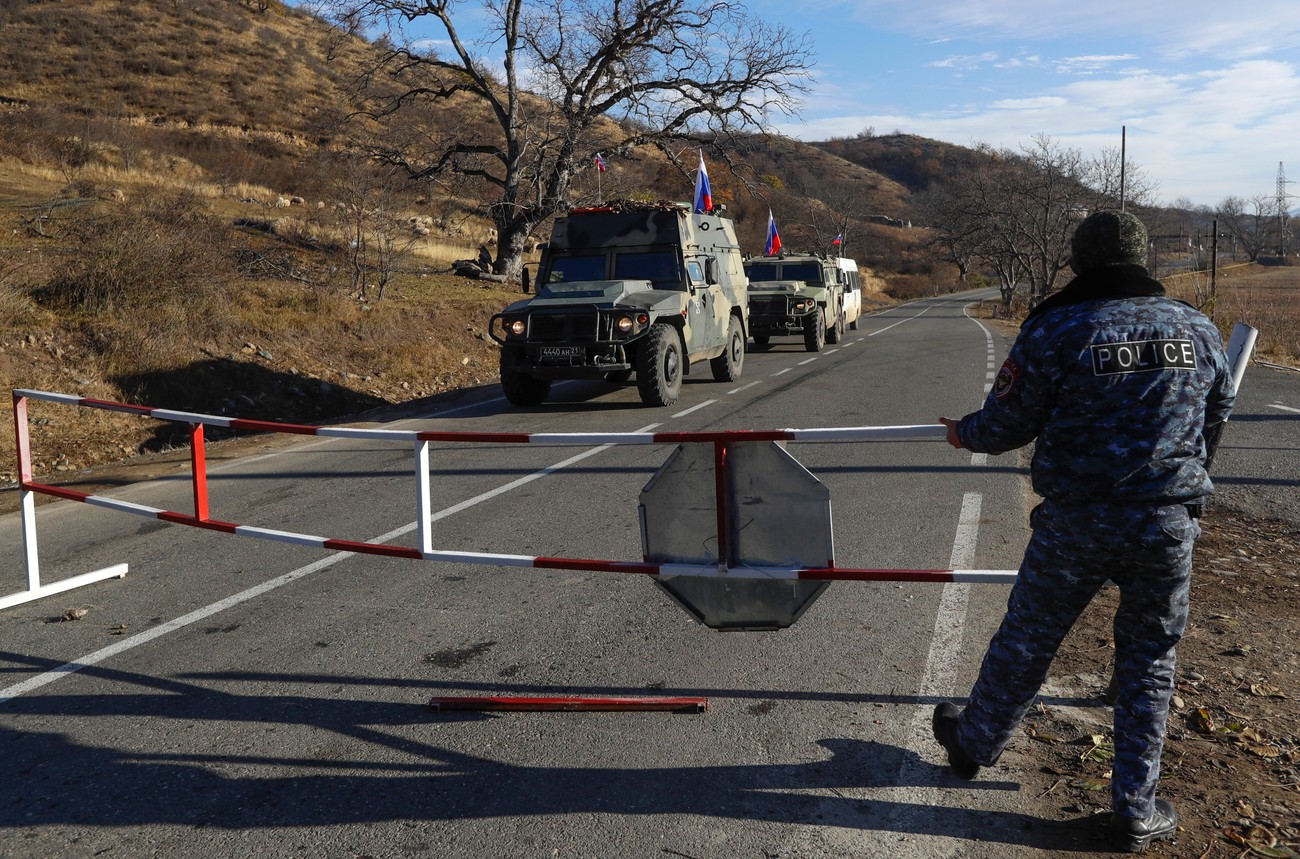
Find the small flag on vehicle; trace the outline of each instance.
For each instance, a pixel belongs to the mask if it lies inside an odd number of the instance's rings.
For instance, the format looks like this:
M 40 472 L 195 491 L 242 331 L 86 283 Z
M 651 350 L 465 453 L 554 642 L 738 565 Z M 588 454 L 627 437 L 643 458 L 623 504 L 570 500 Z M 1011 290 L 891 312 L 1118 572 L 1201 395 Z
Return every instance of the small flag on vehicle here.
M 776 224 L 771 209 L 769 209 L 769 216 L 765 249 L 765 255 L 770 256 L 774 255 L 780 252 L 782 244 Z

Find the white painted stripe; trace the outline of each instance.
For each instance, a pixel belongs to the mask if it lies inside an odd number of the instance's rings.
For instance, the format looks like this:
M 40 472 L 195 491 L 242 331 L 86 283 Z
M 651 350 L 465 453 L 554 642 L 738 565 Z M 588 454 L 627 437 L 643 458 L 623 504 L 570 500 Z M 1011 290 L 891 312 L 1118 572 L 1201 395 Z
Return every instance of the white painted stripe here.
M 74 405 L 81 405 L 81 397 L 72 395 L 25 389 L 15 389 L 14 394 L 32 399 Z
M 798 363 L 798 366 L 802 366 L 810 363 L 814 361 L 818 360 L 818 356 L 814 356 Z
M 790 434 L 793 440 L 810 442 L 921 438 L 946 438 L 947 429 L 943 424 L 875 427 L 856 427 L 813 429 L 787 429 L 782 431 Z
M 204 414 L 164 409 L 155 409 L 150 413 L 151 417 L 162 420 L 169 420 L 190 423 L 201 423 L 214 426 L 229 427 L 231 420 Z
M 234 528 L 235 535 L 252 537 L 322 549 L 327 538 L 248 525 L 239 525 Z
M 536 556 L 530 556 L 468 552 L 459 552 L 440 550 L 422 552 L 423 559 L 452 563 L 467 563 L 474 564 L 491 563 L 501 566 L 533 567 Z
M 753 387 L 761 383 L 758 381 L 754 381 L 740 387 L 727 392 L 728 395 L 732 395 Z
M 973 453 L 971 457 L 971 464 L 974 466 L 983 466 L 987 464 L 988 454 L 984 453 Z
M 954 581 L 963 583 L 1000 584 L 1013 584 L 1018 576 L 1018 570 L 953 570 Z
M 716 400 L 710 399 L 672 415 L 673 418 L 678 418 L 683 417 L 717 402 Z
M 404 441 L 409 442 L 417 440 L 417 431 L 371 429 L 350 427 L 321 427 L 313 434 L 324 437 L 387 441 Z
M 129 650 L 239 604 L 243 603 L 354 556 L 352 552 L 337 552 L 327 557 L 142 633 L 137 634 L 34 677 L 0 690 L 0 704 Z M 609 448 L 604 446 L 575 455 L 568 459 L 437 513 L 430 517 L 430 521 L 437 521 L 591 456 Z M 409 523 L 367 542 L 386 543 L 416 529 L 419 523 Z M 648 433 L 660 424 L 652 424 L 635 431 Z
M 782 375 L 791 371 L 792 368 L 787 367 L 782 369 L 775 373 L 771 374 L 773 378 L 774 377 Z
M 159 513 L 164 512 L 160 509 L 117 499 L 108 498 L 104 496 L 92 495 L 85 498 L 85 503 L 94 506 L 151 518 L 156 518 Z
M 1300 408 L 1295 408 L 1276 403 L 1268 405 L 1272 408 L 1294 413 L 1300 413 Z
M 828 356 L 840 350 L 837 346 L 836 348 L 831 348 L 826 350 L 823 354 Z

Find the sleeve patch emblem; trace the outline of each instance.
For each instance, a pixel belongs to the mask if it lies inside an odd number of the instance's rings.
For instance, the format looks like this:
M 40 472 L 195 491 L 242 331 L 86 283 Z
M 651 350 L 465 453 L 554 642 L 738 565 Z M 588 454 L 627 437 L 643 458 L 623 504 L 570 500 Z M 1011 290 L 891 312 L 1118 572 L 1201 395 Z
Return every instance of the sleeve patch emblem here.
M 996 377 L 992 392 L 995 398 L 1000 400 L 1009 394 L 1013 388 L 1019 373 L 1017 365 L 1008 358 L 1002 366 Z
M 1189 339 L 1162 339 L 1104 344 L 1095 344 L 1090 347 L 1094 375 L 1101 376 L 1164 370 L 1195 370 L 1197 366 L 1195 344 Z

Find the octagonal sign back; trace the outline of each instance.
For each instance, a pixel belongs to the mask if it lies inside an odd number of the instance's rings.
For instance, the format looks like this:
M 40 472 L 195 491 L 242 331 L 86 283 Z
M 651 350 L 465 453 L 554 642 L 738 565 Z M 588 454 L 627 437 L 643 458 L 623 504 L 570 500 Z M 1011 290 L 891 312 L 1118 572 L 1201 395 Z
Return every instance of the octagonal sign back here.
M 723 489 L 727 513 L 727 558 L 719 559 L 716 473 L 713 443 L 680 444 L 641 492 L 639 508 L 644 556 L 654 563 L 716 564 L 725 559 L 727 569 L 746 567 L 822 568 L 834 565 L 830 491 L 775 442 L 744 442 L 728 444 Z M 771 630 L 789 627 L 831 583 L 790 579 L 733 579 L 718 577 L 659 575 L 654 581 L 699 622 L 718 630 Z

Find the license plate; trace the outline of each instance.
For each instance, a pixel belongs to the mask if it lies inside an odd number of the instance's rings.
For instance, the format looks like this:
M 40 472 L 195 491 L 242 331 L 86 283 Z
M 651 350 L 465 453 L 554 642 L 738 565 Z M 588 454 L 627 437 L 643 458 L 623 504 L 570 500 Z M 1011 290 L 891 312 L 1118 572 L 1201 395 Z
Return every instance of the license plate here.
M 583 356 L 583 347 L 579 346 L 542 346 L 540 354 L 542 358 L 574 358 Z

